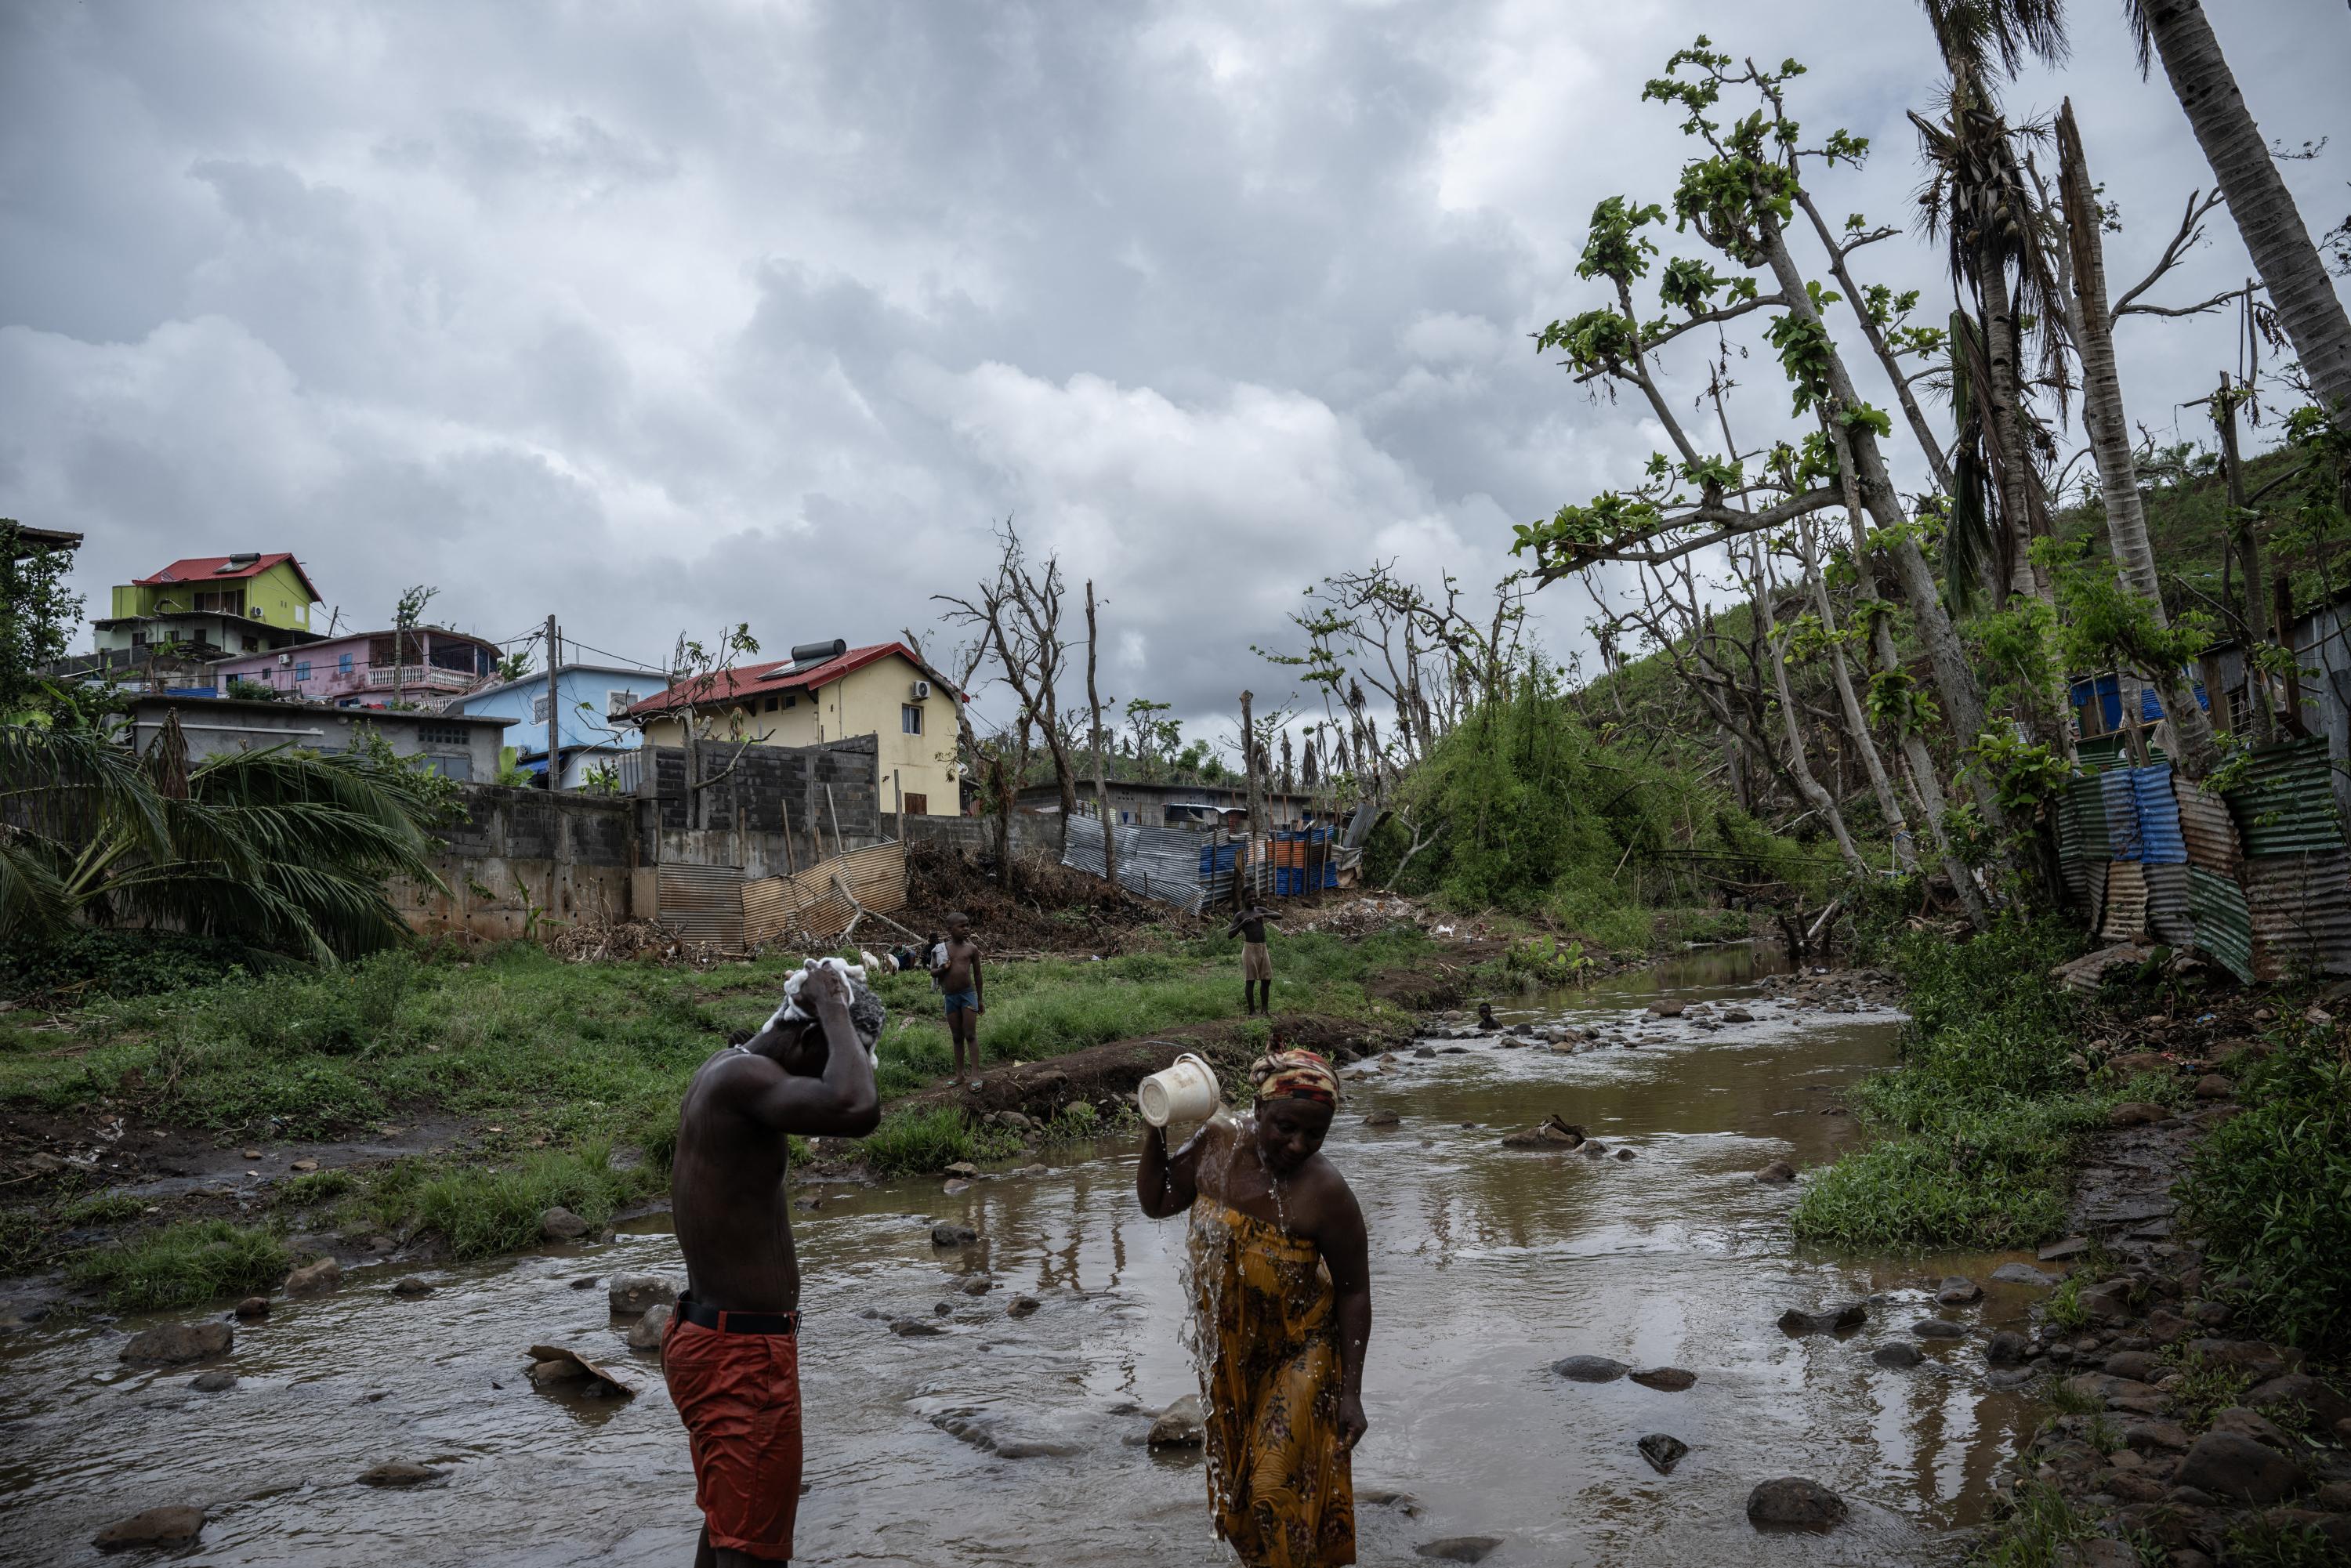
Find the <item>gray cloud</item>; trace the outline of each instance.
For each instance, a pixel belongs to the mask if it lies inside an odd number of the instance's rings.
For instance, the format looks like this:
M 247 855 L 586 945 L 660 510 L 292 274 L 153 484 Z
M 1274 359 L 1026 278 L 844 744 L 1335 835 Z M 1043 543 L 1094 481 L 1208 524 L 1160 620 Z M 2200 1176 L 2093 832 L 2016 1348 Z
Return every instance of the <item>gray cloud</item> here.
M 1480 586 L 1505 570 L 1509 526 L 1631 477 L 1657 437 L 1640 410 L 1593 402 L 1532 353 L 1528 334 L 1593 298 L 1572 268 L 1594 200 L 1667 191 L 1684 143 L 1639 83 L 1701 28 L 1727 47 L 1808 60 L 1802 113 L 1876 139 L 1872 163 L 1823 193 L 1828 207 L 1907 223 L 1917 169 L 1903 108 L 1930 102 L 1936 64 L 1914 7 L 1681 3 L 1573 14 L 1530 0 L 1255 7 L 1235 4 L 542 7 L 262 4 L 235 8 L 35 1 L 0 17 L 0 512 L 89 533 L 79 582 L 91 594 L 184 552 L 293 548 L 349 623 L 383 621 L 401 585 L 430 580 L 454 622 L 500 637 L 556 613 L 588 643 L 657 659 L 677 633 L 747 620 L 769 645 L 928 625 L 932 594 L 971 581 L 1004 515 L 1107 596 L 1112 691 L 1161 697 L 1213 728 L 1243 685 L 1279 695 L 1283 678 L 1253 659 L 1314 577 L 1379 558 Z M 2020 114 L 2075 99 L 2096 168 L 2129 224 L 2111 256 L 2118 276 L 2143 269 L 2204 165 L 2165 86 L 2138 81 L 2113 18 L 2078 7 L 2074 64 L 2018 84 Z M 2265 130 L 2294 142 L 2331 131 L 2348 27 L 2324 0 L 2260 0 L 2216 19 Z M 2167 432 L 2235 352 L 2229 322 L 2131 323 L 2122 344 L 2136 417 Z M 1905 238 L 1869 253 L 1872 277 L 1944 296 L 1933 250 Z M 2247 265 L 2222 222 L 2178 292 L 2225 287 Z M 2340 159 L 2287 167 L 2319 227 L 2340 214 Z M 1778 427 L 1785 397 L 1750 361 L 1742 438 Z M 1552 645 L 1578 648 L 1585 600 L 1555 589 L 1538 604 Z

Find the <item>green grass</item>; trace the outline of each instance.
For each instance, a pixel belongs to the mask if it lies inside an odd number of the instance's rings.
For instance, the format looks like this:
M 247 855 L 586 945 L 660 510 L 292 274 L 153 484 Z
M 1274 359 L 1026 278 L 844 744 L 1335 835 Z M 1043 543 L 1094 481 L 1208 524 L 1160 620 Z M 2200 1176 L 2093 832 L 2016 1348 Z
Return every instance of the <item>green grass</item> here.
M 2199 1354 L 2175 1346 L 2166 1354 L 2178 1372 L 2179 1382 L 2168 1391 L 2172 1413 L 2191 1430 L 2203 1428 L 2219 1412 L 2239 1406 L 2253 1385 L 2251 1376 L 2226 1363 L 2210 1362 Z
M 2351 1251 L 2341 1240 L 2351 1229 L 2351 1068 L 2338 1041 L 2302 1031 L 2298 1023 L 2281 1035 L 2279 1053 L 2249 1068 L 2239 1083 L 2240 1113 L 2200 1142 L 2181 1192 L 2188 1212 L 2203 1232 L 2214 1271 L 2241 1275 L 2246 1282 L 2231 1300 L 2245 1319 L 2269 1335 L 2331 1359 L 2351 1354 Z
M 2235 1568 L 2339 1568 L 2342 1560 L 2338 1550 L 2315 1525 L 2274 1521 L 2255 1513 L 2240 1521 L 2226 1537 L 2224 1561 Z
M 125 1194 L 109 1194 L 101 1193 L 80 1199 L 68 1206 L 63 1216 L 68 1224 L 78 1227 L 99 1227 L 122 1224 L 137 1219 L 145 1213 L 146 1200 Z
M 437 1114 L 488 1130 L 466 1162 L 413 1157 L 371 1172 L 322 1171 L 284 1183 L 277 1207 L 317 1210 L 321 1222 L 443 1235 L 458 1257 L 483 1256 L 536 1243 L 539 1213 L 559 1204 L 599 1225 L 620 1206 L 659 1189 L 675 1145 L 679 1101 L 693 1071 L 734 1031 L 755 1029 L 771 1010 L 792 963 L 779 957 L 694 972 L 647 963 L 569 964 L 520 943 L 477 957 L 397 952 L 329 971 L 285 967 L 91 1004 L 59 1030 L 22 1032 L 0 1056 L 0 1108 L 71 1113 L 102 1101 L 155 1122 L 211 1132 L 225 1144 L 242 1137 L 320 1139 Z M 1238 941 L 1208 936 L 1093 964 L 1057 960 L 999 965 L 987 971 L 987 1061 L 1039 1061 L 1107 1041 L 1239 1016 Z M 1402 1017 L 1369 998 L 1364 982 L 1385 967 L 1434 962 L 1437 947 L 1408 929 L 1356 944 L 1310 933 L 1277 937 L 1277 1004 L 1284 1009 L 1395 1023 Z M 877 985 L 893 1017 L 881 1044 L 878 1079 L 886 1103 L 919 1090 L 949 1068 L 948 1038 L 927 976 L 894 976 Z M 889 1117 L 868 1145 L 878 1171 L 920 1171 L 1012 1152 L 1011 1136 L 929 1113 Z M 56 1206 L 0 1209 L 0 1260 L 21 1269 L 52 1257 L 66 1227 L 135 1220 L 141 1206 L 102 1197 L 68 1215 Z M 642 1145 L 650 1157 L 630 1173 L 609 1170 L 605 1152 L 621 1142 Z M 1048 1138 L 1084 1136 L 1093 1129 L 1070 1117 L 1045 1130 Z M 88 1270 L 131 1267 L 110 1249 Z M 93 1288 L 144 1292 L 108 1273 Z
M 2066 1549 L 2096 1534 L 2094 1523 L 2053 1487 L 2033 1480 L 2016 1490 L 2011 1513 L 1995 1526 L 1988 1540 L 1969 1560 L 1986 1568 L 2054 1568 L 2072 1560 Z
M 100 1295 L 110 1308 L 122 1312 L 195 1305 L 225 1296 L 260 1291 L 279 1281 L 293 1261 L 282 1242 L 268 1231 L 238 1227 L 223 1219 L 175 1223 L 79 1254 L 68 1270 L 74 1283 Z
M 2049 965 L 2070 951 L 2076 940 L 2058 926 L 2011 921 L 1968 943 L 1917 936 L 1894 944 L 1893 961 L 1906 982 L 1913 1021 L 1906 1034 L 1903 1066 L 1859 1084 L 1847 1100 L 1877 1137 L 1808 1184 L 1792 1218 L 1799 1237 L 1854 1249 L 1920 1250 L 1954 1246 L 1989 1249 L 2030 1245 L 2059 1232 L 2064 1224 L 2064 1176 L 2082 1140 L 2100 1124 L 2115 1096 L 2085 1088 L 2077 1058 L 2078 1016 L 2074 1001 L 2044 979 Z

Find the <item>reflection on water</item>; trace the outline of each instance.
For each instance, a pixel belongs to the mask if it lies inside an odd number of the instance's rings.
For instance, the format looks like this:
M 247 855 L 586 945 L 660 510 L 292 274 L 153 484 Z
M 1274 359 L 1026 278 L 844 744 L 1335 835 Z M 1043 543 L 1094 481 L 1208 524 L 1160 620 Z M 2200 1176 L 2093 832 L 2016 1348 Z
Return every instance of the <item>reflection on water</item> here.
M 1756 1002 L 1737 953 L 1499 1009 L 1507 1022 L 1613 1022 L 1641 1046 L 1565 1057 L 1490 1044 L 1355 1080 L 1329 1149 L 1362 1197 L 1372 1231 L 1376 1322 L 1364 1396 L 1374 1426 L 1355 1458 L 1359 1496 L 1409 1495 L 1360 1508 L 1364 1563 L 1412 1563 L 1415 1543 L 1447 1534 L 1504 1537 L 1491 1563 L 1870 1563 L 1935 1556 L 1933 1535 L 1972 1516 L 2025 1416 L 2012 1396 L 1982 1392 L 1980 1349 L 1936 1343 L 1915 1372 L 1878 1369 L 1867 1353 L 1931 1310 L 1928 1281 L 1949 1270 L 1985 1276 L 1992 1260 L 1849 1260 L 1792 1250 L 1783 1222 L 1794 1194 L 1750 1178 L 1770 1158 L 1816 1166 L 1853 1135 L 1834 1092 L 1890 1058 L 1891 1015 L 1821 1016 Z M 383 1289 L 402 1270 L 355 1271 L 342 1291 L 238 1330 L 234 1391 L 195 1395 L 187 1372 L 131 1373 L 118 1366 L 119 1325 L 23 1331 L 0 1344 L 3 1563 L 95 1562 L 87 1540 L 108 1521 L 161 1503 L 201 1502 L 214 1515 L 193 1560 L 209 1564 L 683 1563 L 697 1523 L 684 1443 L 650 1357 L 629 1354 L 584 1276 L 679 1267 L 659 1222 L 607 1247 L 432 1272 L 437 1293 L 408 1302 Z M 1183 1222 L 1144 1220 L 1133 1201 L 1131 1152 L 1123 1145 L 1080 1152 L 1049 1176 L 986 1181 L 950 1199 L 925 1182 L 825 1192 L 822 1209 L 799 1218 L 808 1288 L 804 1356 L 809 1458 L 799 1560 L 820 1563 L 1215 1563 L 1198 1458 L 1154 1457 L 1140 1446 L 1145 1415 L 1197 1385 L 1180 1338 Z M 1782 1473 L 1813 1476 L 1855 1501 L 1854 1521 L 1825 1540 L 1761 1538 L 1742 1517 L 1749 1488 Z M 563 1403 L 523 1380 L 525 1345 L 569 1343 L 629 1371 L 643 1392 L 622 1406 Z M 1687 1393 L 1557 1381 L 1547 1364 L 1578 1352 L 1697 1371 Z M 1552 1112 L 1638 1154 L 1629 1162 L 1499 1148 L 1498 1133 Z M 1881 1292 L 1870 1326 L 1850 1340 L 1785 1338 L 1773 1325 L 1783 1308 Z M 1748 999 L 1759 1021 L 1705 1029 L 1639 1017 L 1658 989 L 1690 1001 Z M 445 1466 L 444 1479 L 410 1491 L 371 1491 L 351 1479 L 389 1458 Z M 1675 1435 L 1692 1449 L 1670 1478 L 1654 1475 L 1634 1447 L 1649 1431 Z M 970 1223 L 983 1239 L 959 1254 L 933 1250 L 931 1220 Z M 941 1337 L 897 1338 L 885 1325 L 905 1316 L 946 1322 Z M 1993 1285 L 1984 1322 L 2022 1314 L 2023 1301 Z M 1002 1310 L 1021 1291 L 1045 1304 L 1022 1322 Z M 1397 1110 L 1400 1127 L 1363 1129 L 1362 1112 Z M 975 1298 L 954 1288 L 984 1269 L 997 1288 Z

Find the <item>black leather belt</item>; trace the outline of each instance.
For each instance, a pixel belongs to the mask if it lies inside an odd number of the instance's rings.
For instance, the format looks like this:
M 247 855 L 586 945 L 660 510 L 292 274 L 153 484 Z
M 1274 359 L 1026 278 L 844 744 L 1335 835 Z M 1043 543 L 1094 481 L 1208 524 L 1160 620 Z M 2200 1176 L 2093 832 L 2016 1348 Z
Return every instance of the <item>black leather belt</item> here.
M 675 1306 L 676 1316 L 697 1326 L 728 1333 L 761 1335 L 796 1335 L 800 1315 L 797 1311 L 786 1313 L 747 1312 L 711 1307 L 682 1294 Z

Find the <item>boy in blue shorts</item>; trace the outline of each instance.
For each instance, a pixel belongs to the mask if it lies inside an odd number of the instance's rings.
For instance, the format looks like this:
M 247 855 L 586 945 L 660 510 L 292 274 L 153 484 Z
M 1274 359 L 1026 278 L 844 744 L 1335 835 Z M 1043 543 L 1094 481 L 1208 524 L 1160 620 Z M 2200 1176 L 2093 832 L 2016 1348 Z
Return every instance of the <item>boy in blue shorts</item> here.
M 977 1019 L 985 1011 L 980 955 L 972 936 L 969 917 L 960 912 L 949 915 L 947 924 L 948 938 L 935 951 L 934 978 L 943 994 L 943 1003 L 953 1042 L 955 1083 L 965 1082 L 965 1060 L 967 1046 L 973 1082 L 977 1082 L 981 1061 L 977 1037 Z

